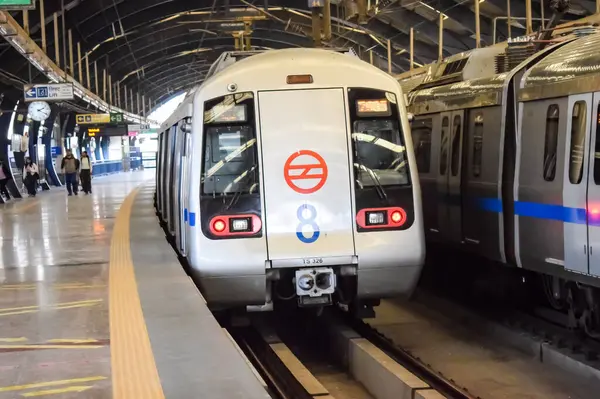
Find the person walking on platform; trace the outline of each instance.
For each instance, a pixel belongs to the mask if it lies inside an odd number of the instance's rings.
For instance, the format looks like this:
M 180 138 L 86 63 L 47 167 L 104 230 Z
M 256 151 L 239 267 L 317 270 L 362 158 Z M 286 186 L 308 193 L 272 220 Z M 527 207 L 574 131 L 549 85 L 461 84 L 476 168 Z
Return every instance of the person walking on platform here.
M 78 183 L 77 174 L 79 170 L 80 164 L 79 160 L 74 157 L 71 150 L 69 148 L 66 152 L 66 155 L 63 159 L 61 165 L 61 170 L 64 170 L 65 178 L 68 194 L 70 196 L 74 193 L 76 196 L 78 193 Z
M 83 150 L 80 163 L 81 169 L 80 173 L 82 188 L 86 195 L 92 193 L 91 180 L 92 170 L 92 166 L 91 161 L 86 151 Z
M 28 193 L 30 197 L 35 197 L 37 192 L 37 184 L 39 177 L 39 173 L 37 165 L 31 160 L 28 156 L 25 161 L 24 171 L 23 176 L 24 174 L 24 183 L 27 189 Z
M 1 160 L 0 161 L 0 196 L 2 195 L 7 199 L 5 200 L 10 200 L 10 194 L 6 187 L 7 184 L 9 180 L 10 172 L 6 164 Z

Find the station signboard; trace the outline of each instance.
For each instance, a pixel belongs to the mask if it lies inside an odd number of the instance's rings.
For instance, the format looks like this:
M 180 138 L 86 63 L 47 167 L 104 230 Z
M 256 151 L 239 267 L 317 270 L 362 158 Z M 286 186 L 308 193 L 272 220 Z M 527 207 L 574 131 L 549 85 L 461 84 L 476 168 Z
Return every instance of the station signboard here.
M 0 0 L 0 10 L 18 10 L 31 9 L 35 9 L 35 0 Z
M 80 125 L 85 124 L 102 124 L 111 122 L 111 118 L 110 114 L 76 114 L 76 123 Z
M 72 83 L 64 83 L 62 84 L 30 84 L 24 85 L 24 98 L 26 102 L 39 101 L 53 101 L 74 100 L 74 92 Z

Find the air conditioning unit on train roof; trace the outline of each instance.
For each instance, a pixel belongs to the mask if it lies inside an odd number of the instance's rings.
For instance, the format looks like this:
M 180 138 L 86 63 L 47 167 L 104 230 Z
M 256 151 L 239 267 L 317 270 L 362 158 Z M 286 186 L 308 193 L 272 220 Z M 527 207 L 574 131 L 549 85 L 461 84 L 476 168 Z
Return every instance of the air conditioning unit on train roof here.
M 432 64 L 427 73 L 420 86 L 422 88 L 437 86 L 480 78 L 493 77 L 496 73 L 496 56 L 505 52 L 505 46 L 498 45 L 484 48 L 476 49 L 452 55 L 439 63 Z

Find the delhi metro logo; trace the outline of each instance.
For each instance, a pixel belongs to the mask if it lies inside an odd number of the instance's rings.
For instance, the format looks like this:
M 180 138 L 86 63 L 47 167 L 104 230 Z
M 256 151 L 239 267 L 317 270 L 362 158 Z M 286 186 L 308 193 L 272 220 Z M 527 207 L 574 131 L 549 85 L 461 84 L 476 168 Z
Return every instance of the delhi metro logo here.
M 291 189 L 301 194 L 311 194 L 316 192 L 322 188 L 326 182 L 328 175 L 328 168 L 326 163 L 322 156 L 315 152 L 310 150 L 300 150 L 289 157 L 284 166 L 284 177 L 287 184 Z

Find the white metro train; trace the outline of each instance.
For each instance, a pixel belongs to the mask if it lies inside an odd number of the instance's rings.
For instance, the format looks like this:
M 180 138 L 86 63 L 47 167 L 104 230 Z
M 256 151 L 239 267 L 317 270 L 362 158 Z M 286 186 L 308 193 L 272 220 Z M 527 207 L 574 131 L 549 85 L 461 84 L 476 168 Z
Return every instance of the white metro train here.
M 271 310 L 278 300 L 296 300 L 295 306 L 323 306 L 333 304 L 346 304 L 353 309 L 370 309 L 380 298 L 410 294 L 418 281 L 425 257 L 420 189 L 403 95 L 399 84 L 390 76 L 347 52 L 316 49 L 287 49 L 245 53 L 224 53 L 212 67 L 205 82 L 190 93 L 160 130 L 156 204 L 159 216 L 180 255 L 186 258 L 190 273 L 200 288 L 211 309 Z

